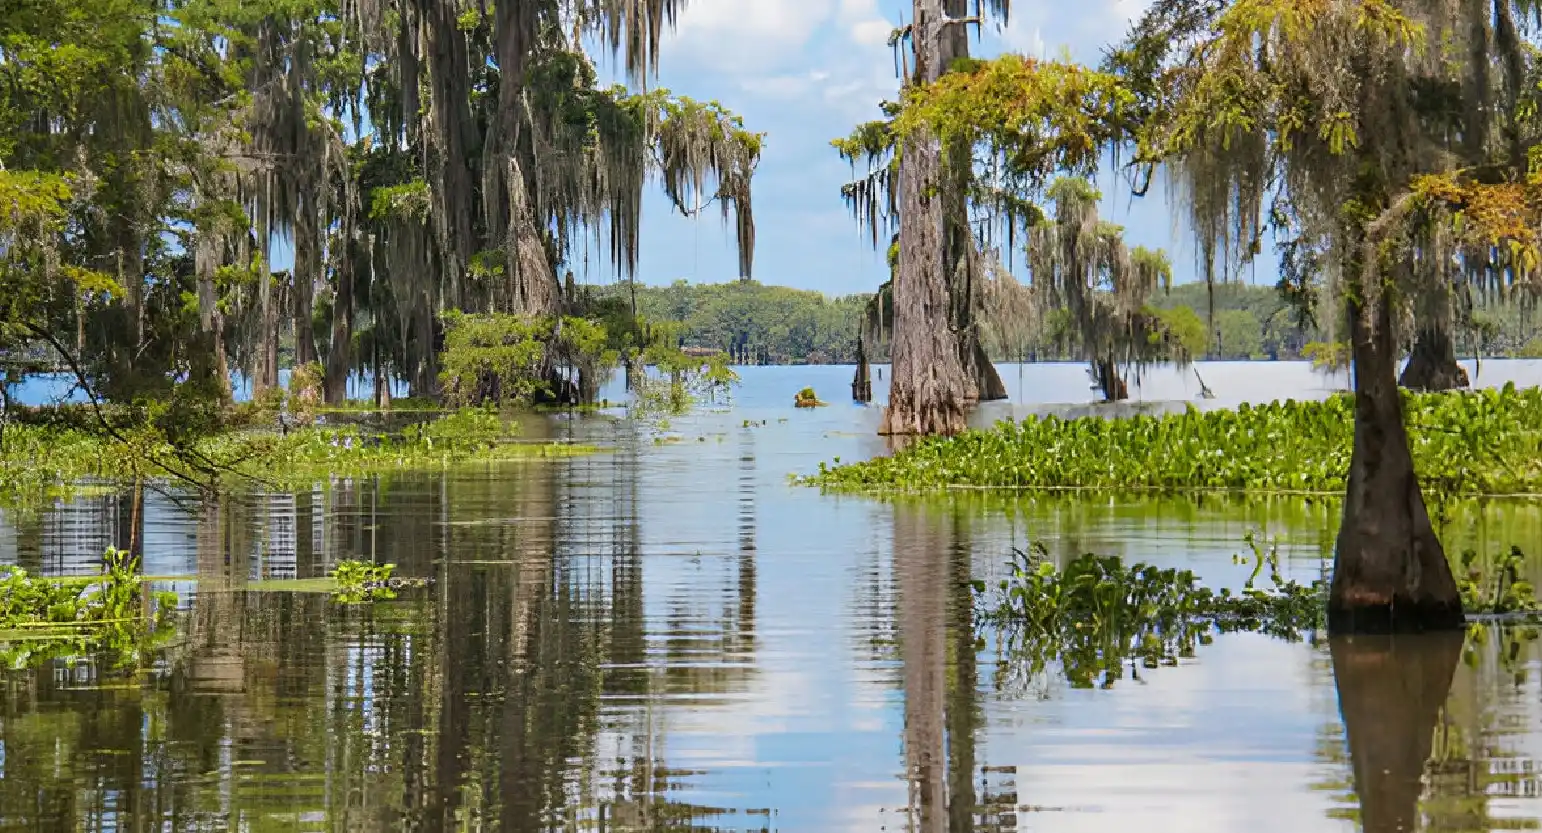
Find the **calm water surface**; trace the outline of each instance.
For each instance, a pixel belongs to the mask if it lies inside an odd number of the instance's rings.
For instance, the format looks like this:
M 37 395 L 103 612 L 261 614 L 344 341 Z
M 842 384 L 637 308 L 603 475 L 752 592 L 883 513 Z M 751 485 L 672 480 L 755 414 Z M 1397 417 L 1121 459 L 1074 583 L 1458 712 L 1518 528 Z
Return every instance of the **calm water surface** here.
M 1542 750 L 1542 649 L 1513 630 L 1481 629 L 1471 638 L 1288 643 L 1251 635 L 1221 636 L 1179 667 L 1145 669 L 1105 689 L 1073 689 L 1057 678 L 1024 679 L 977 642 L 965 580 L 997 573 L 1012 547 L 1041 539 L 1059 556 L 1088 550 L 1192 568 L 1210 583 L 1238 585 L 1246 571 L 1231 561 L 1249 529 L 1278 536 L 1293 576 L 1311 578 L 1331 543 L 1336 508 L 1302 501 L 969 499 L 889 503 L 789 486 L 787 474 L 881 453 L 876 410 L 846 404 L 849 368 L 748 368 L 736 405 L 675 420 L 665 441 L 611 417 L 541 421 L 529 430 L 602 441 L 612 452 L 569 460 L 329 482 L 302 493 L 242 493 L 211 504 L 170 493 L 145 496 L 145 565 L 184 597 L 186 638 L 136 684 L 98 676 L 89 665 L 57 666 L 0 680 L 0 830 L 720 830 L 1123 831 L 1510 830 L 1542 824 L 1535 758 Z M 103 546 L 127 540 L 127 500 L 97 496 L 37 512 L 0 514 L 0 560 L 57 573 L 90 571 Z M 396 562 L 399 573 L 434 577 L 431 590 L 366 610 L 335 607 L 322 594 L 266 592 L 258 581 L 319 576 L 344 557 Z M 1219 402 L 1320 396 L 1336 385 L 1298 364 L 1200 365 Z M 1512 543 L 1539 550 L 1542 512 L 1530 504 L 1501 504 L 1457 513 L 1452 536 L 1487 550 Z M 1014 402 L 994 405 L 980 419 L 1088 398 L 1080 366 L 1005 367 Z M 1542 364 L 1485 361 L 1478 383 L 1542 382 Z M 1193 397 L 1192 375 L 1146 379 L 1147 400 Z M 794 411 L 792 393 L 810 383 L 834 406 Z

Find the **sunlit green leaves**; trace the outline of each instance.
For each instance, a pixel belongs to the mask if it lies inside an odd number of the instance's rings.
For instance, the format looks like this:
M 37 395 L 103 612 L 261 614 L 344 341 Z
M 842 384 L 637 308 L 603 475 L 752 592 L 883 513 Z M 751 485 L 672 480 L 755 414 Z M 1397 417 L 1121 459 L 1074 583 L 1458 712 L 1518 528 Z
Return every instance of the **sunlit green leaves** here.
M 1312 492 L 1339 493 L 1345 488 L 1353 435 L 1353 402 L 1349 396 L 1336 396 L 1321 402 L 1288 401 L 1235 409 L 1115 419 L 1036 417 L 946 439 L 925 439 L 892 456 L 830 468 L 826 467 L 805 482 L 839 489 L 925 491 L 962 487 L 1044 490 Z M 1542 493 L 1542 390 L 1508 387 L 1471 393 L 1404 394 L 1404 412 L 1416 469 L 1427 496 Z

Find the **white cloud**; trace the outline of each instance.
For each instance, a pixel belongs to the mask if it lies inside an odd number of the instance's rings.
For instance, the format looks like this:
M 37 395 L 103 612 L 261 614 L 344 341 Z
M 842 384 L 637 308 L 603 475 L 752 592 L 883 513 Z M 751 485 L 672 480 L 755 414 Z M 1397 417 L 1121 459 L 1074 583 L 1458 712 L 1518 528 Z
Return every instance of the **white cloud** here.
M 698 0 L 687 4 L 665 49 L 665 55 L 684 53 L 705 69 L 734 74 L 757 71 L 802 61 L 804 48 L 817 29 L 829 19 L 829 9 L 822 10 L 804 0 Z
M 874 18 L 858 22 L 850 26 L 850 36 L 852 41 L 862 46 L 878 46 L 887 45 L 889 36 L 895 27 L 887 21 L 878 18 Z

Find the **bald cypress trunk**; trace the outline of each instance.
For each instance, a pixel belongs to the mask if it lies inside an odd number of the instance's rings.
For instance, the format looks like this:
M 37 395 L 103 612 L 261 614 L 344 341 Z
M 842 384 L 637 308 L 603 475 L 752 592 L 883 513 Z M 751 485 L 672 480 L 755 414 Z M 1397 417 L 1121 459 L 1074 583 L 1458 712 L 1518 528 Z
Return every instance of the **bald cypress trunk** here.
M 1395 374 L 1395 355 L 1389 305 L 1381 303 L 1372 321 L 1366 321 L 1359 305 L 1349 305 L 1354 370 L 1354 441 L 1329 601 L 1328 620 L 1330 633 L 1438 630 L 1463 627 L 1464 619 L 1459 592 L 1440 542 L 1435 535 L 1413 467 Z
M 867 403 L 871 401 L 872 395 L 869 363 L 865 348 L 864 340 L 859 332 L 857 346 L 857 365 L 852 384 L 852 396 L 854 401 Z
M 305 198 L 297 214 L 294 235 L 293 298 L 292 310 L 295 348 L 295 367 L 316 361 L 317 355 L 313 326 L 314 302 L 314 288 L 319 268 L 318 237 L 316 227 L 318 220 L 314 215 L 314 206 Z
M 953 295 L 944 261 L 944 201 L 942 150 L 937 138 L 924 129 L 907 136 L 900 161 L 900 247 L 898 268 L 893 287 L 894 334 L 891 352 L 893 371 L 890 399 L 880 427 L 881 434 L 956 434 L 965 427 L 965 408 L 973 385 L 964 368 L 957 339 L 952 330 Z M 942 71 L 943 14 L 940 0 L 915 0 L 912 30 L 915 58 L 913 83 L 931 83 Z
M 1128 400 L 1129 396 L 1128 387 L 1125 381 L 1118 373 L 1117 365 L 1111 360 L 1096 360 L 1093 365 L 1097 383 L 1106 400 L 1112 402 Z
M 1449 332 L 1430 327 L 1420 327 L 1410 357 L 1399 379 L 1399 385 L 1412 390 L 1431 391 L 1444 391 L 1469 387 L 1470 381 L 1467 372 L 1457 361 L 1454 342 Z
M 337 289 L 333 308 L 331 341 L 326 363 L 324 387 L 325 401 L 330 404 L 342 404 L 346 399 L 346 382 L 352 363 L 353 313 L 353 271 L 345 263 L 343 268 L 337 270 Z

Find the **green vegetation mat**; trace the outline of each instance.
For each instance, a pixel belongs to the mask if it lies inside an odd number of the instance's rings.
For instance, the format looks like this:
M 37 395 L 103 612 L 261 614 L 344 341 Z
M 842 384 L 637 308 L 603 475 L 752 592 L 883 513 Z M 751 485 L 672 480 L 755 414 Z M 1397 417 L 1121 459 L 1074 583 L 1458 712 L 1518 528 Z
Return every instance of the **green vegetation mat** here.
M 988 431 L 970 431 L 953 438 L 923 438 L 891 457 L 821 468 L 799 482 L 844 490 L 920 492 L 953 488 L 1072 490 L 1303 492 L 1342 493 L 1352 447 L 1352 397 L 1340 394 L 1322 402 L 1291 400 L 1233 410 L 1196 411 L 1156 417 L 1058 419 L 1031 417 L 1019 423 L 1005 422 Z M 1404 408 L 1415 465 L 1427 495 L 1517 495 L 1542 493 L 1542 391 L 1508 386 L 1469 393 L 1404 394 Z
M 332 475 L 358 476 L 391 471 L 432 469 L 458 465 L 574 456 L 598 452 L 598 447 L 577 444 L 522 441 L 495 410 L 466 409 L 409 427 L 397 434 L 382 434 L 351 426 L 297 428 L 285 434 L 266 430 L 227 431 L 202 438 L 189 449 L 175 449 L 153 434 L 129 434 L 124 441 L 97 431 L 50 425 L 11 425 L 0 436 L 0 506 L 25 506 L 102 487 L 90 480 L 127 481 L 137 478 L 175 477 L 174 471 L 201 478 L 211 469 L 227 479 L 248 477 L 273 486 L 301 485 Z

